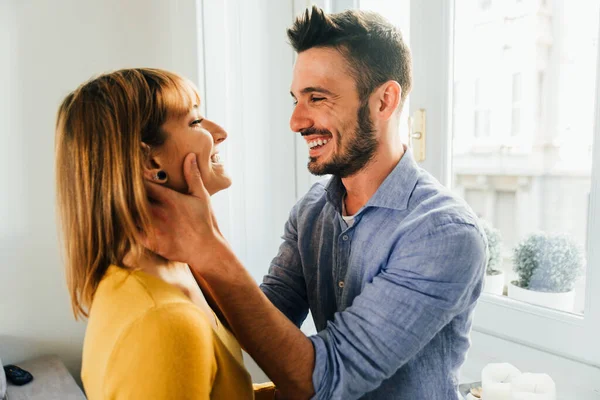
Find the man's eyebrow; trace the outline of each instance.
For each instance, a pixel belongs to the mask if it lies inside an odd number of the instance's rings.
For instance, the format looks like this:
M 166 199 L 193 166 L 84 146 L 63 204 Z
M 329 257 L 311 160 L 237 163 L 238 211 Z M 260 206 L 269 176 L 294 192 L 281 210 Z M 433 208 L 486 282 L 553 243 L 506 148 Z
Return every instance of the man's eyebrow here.
M 306 94 L 315 92 L 322 93 L 328 95 L 334 95 L 332 92 L 322 87 L 316 87 L 310 86 L 312 87 L 307 87 L 301 90 L 300 93 L 302 94 Z M 291 96 L 295 98 L 296 97 L 292 91 L 290 91 Z

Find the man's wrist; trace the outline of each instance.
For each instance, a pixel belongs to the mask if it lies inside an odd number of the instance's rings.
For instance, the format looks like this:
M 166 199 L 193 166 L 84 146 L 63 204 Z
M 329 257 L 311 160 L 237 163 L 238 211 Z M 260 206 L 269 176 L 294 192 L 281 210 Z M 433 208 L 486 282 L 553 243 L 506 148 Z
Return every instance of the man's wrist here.
M 217 238 L 209 243 L 205 242 L 201 249 L 193 254 L 191 261 L 188 263 L 192 269 L 199 273 L 206 279 L 216 276 L 221 276 L 228 273 L 236 267 L 239 262 L 228 243 L 224 239 Z

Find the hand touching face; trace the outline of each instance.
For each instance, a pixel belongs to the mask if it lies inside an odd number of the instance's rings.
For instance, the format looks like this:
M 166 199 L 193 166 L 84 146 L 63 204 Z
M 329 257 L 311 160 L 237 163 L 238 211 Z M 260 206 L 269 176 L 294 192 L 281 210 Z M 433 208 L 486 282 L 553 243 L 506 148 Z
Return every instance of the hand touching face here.
M 210 202 L 210 194 L 203 183 L 204 179 L 195 153 L 189 153 L 184 160 L 184 179 L 185 185 L 189 190 L 185 193 L 181 193 L 151 181 L 146 180 L 146 187 L 149 197 L 153 200 L 150 205 L 152 217 L 152 227 L 150 232 L 145 232 L 144 246 L 155 253 L 169 260 L 182 262 L 202 267 L 211 266 L 210 260 L 218 256 L 219 252 L 230 252 L 229 247 L 219 230 Z
M 167 138 L 163 146 L 153 156 L 150 175 L 154 176 L 159 170 L 166 172 L 167 178 L 164 185 L 181 193 L 188 193 L 189 189 L 184 176 L 182 167 L 185 156 L 191 152 L 195 154 L 204 185 L 210 196 L 230 186 L 232 181 L 227 174 L 219 155 L 218 145 L 224 141 L 228 136 L 225 130 L 215 123 L 201 116 L 196 106 L 187 115 L 180 117 L 170 117 L 160 128 L 165 131 Z

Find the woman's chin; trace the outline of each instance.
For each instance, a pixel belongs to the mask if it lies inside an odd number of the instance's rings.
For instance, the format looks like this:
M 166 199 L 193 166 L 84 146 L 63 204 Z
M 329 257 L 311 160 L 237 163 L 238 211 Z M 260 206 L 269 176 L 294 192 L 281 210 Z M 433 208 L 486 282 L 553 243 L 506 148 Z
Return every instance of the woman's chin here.
M 219 192 L 228 188 L 232 185 L 232 181 L 230 177 L 228 176 L 220 176 L 217 183 L 215 181 L 210 189 L 207 188 L 208 191 L 210 196 L 211 196 Z

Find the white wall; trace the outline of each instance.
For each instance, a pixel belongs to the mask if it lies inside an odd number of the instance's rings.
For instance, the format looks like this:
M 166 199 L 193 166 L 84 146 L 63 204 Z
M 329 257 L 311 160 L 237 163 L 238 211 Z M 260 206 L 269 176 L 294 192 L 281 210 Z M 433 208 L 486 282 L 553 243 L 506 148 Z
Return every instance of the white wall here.
M 73 322 L 58 246 L 55 219 L 54 182 L 54 127 L 56 110 L 63 97 L 80 83 L 96 74 L 121 67 L 150 66 L 174 70 L 198 82 L 198 58 L 196 33 L 195 0 L 131 0 L 127 1 L 107 0 L 91 2 L 75 0 L 0 0 L 0 144 L 0 260 L 0 356 L 6 364 L 41 354 L 54 353 L 61 357 L 75 376 L 79 376 L 80 354 L 85 324 Z
M 0 168 L 4 172 L 0 184 L 0 329 L 0 356 L 6 364 L 46 353 L 59 354 L 75 377 L 79 376 L 81 347 L 86 323 L 73 321 L 66 288 L 55 223 L 54 180 L 54 127 L 56 110 L 63 97 L 85 80 L 100 73 L 124 67 L 146 66 L 169 69 L 188 77 L 197 83 L 203 96 L 206 115 L 224 126 L 230 134 L 222 152 L 234 182 L 232 189 L 215 196 L 214 203 L 221 227 L 235 250 L 258 282 L 267 271 L 270 260 L 276 253 L 289 211 L 296 199 L 294 134 L 288 129 L 292 103 L 289 93 L 293 56 L 285 32 L 293 17 L 292 1 L 264 0 L 249 2 L 237 0 L 107 0 L 92 2 L 61 0 L 50 2 L 43 0 L 0 0 Z M 267 379 L 249 359 L 248 366 L 256 381 Z

